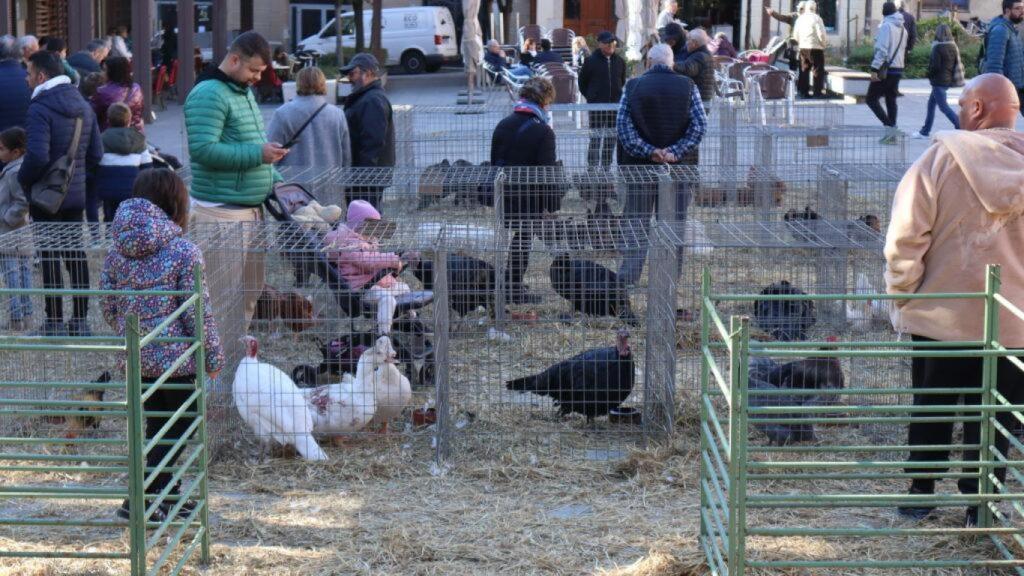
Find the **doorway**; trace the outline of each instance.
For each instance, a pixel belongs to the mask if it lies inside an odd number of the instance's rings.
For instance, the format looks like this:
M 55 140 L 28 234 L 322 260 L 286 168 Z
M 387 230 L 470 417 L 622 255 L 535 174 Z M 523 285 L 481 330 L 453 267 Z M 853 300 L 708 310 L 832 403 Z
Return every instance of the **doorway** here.
M 291 9 L 291 50 L 295 50 L 298 43 L 308 37 L 317 34 L 334 16 L 335 8 L 330 6 L 311 4 L 292 4 Z
M 605 30 L 614 31 L 616 20 L 614 13 L 614 0 L 563 0 L 563 26 L 572 30 L 578 35 L 595 35 Z

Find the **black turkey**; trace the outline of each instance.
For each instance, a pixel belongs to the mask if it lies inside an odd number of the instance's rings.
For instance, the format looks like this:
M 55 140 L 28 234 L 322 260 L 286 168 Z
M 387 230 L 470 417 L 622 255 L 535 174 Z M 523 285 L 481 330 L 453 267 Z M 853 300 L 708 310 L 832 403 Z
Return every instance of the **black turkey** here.
M 529 376 L 507 382 L 506 387 L 510 390 L 552 397 L 563 416 L 572 413 L 584 415 L 589 422 L 620 406 L 632 392 L 635 378 L 633 357 L 629 342 L 629 333 L 621 329 L 617 334 L 616 346 L 589 350 L 552 366 L 537 375 Z
M 774 339 L 780 341 L 795 341 L 806 340 L 806 332 L 815 322 L 815 308 L 813 302 L 808 300 L 755 300 L 754 305 L 754 312 L 755 322 L 758 327 L 766 332 Z M 761 291 L 760 295 L 789 295 L 800 296 L 807 295 L 801 290 L 793 286 L 786 279 L 769 286 Z
M 448 292 L 450 308 L 462 317 L 480 307 L 485 307 L 493 316 L 496 278 L 494 267 L 485 261 L 476 258 L 454 254 L 447 256 L 448 278 Z M 420 259 L 412 268 L 412 273 L 423 285 L 424 290 L 433 290 L 435 281 L 432 261 Z
M 637 320 L 632 311 L 625 284 L 619 279 L 616 273 L 593 261 L 570 258 L 567 254 L 562 254 L 554 259 L 549 270 L 549 275 L 553 289 L 562 297 L 570 302 L 576 311 L 590 316 L 612 316 L 621 318 L 632 325 L 636 325 Z

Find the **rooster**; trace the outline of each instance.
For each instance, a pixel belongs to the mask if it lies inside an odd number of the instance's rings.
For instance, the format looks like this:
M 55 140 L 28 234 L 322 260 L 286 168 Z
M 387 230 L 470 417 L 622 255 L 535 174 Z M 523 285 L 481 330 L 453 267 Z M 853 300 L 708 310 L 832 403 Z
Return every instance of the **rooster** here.
M 286 446 L 294 446 L 301 456 L 311 461 L 326 461 L 328 458 L 312 435 L 314 425 L 313 416 L 302 392 L 287 375 L 276 367 L 258 360 L 258 342 L 254 337 L 243 337 L 246 349 L 246 355 L 238 366 L 233 383 L 233 398 L 241 418 L 255 433 L 261 442 L 268 443 L 273 441 Z
M 541 373 L 516 379 L 505 383 L 509 390 L 551 397 L 563 416 L 574 412 L 584 415 L 590 424 L 597 417 L 605 415 L 622 404 L 632 392 L 635 381 L 634 363 L 627 330 L 619 330 L 616 345 L 611 347 L 589 350 L 552 366 Z
M 254 319 L 268 321 L 278 320 L 296 334 L 305 331 L 314 325 L 314 308 L 311 299 L 293 291 L 281 291 L 270 285 L 266 285 L 257 303 Z

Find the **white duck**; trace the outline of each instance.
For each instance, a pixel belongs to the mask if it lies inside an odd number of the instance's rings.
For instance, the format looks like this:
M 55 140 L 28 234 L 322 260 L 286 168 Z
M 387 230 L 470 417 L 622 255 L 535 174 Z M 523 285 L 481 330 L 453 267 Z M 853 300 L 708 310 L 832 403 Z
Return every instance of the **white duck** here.
M 259 362 L 257 358 L 258 343 L 255 338 L 248 336 L 243 338 L 246 348 L 246 356 L 240 363 L 233 382 L 233 397 L 240 416 L 253 430 L 262 442 L 275 441 L 283 445 L 292 445 L 304 459 L 325 462 L 328 458 L 312 435 L 313 429 L 313 415 L 301 391 L 285 373 L 270 364 Z
M 375 346 L 365 351 L 358 361 L 356 374 L 354 378 L 349 374 L 344 374 L 341 382 L 302 390 L 306 400 L 310 404 L 314 422 L 314 433 L 321 435 L 333 435 L 357 432 L 367 426 L 374 416 L 377 409 L 375 393 L 375 381 L 382 380 L 382 375 L 378 375 L 389 362 L 388 350 L 378 342 Z
M 858 330 L 868 330 L 876 320 L 883 320 L 889 317 L 891 303 L 887 300 L 859 300 L 846 302 L 846 310 L 847 320 Z M 866 275 L 859 272 L 856 279 L 855 294 L 877 294 L 876 290 Z
M 382 336 L 375 341 L 375 361 L 379 355 L 384 359 L 383 364 L 378 364 L 373 371 L 372 383 L 376 402 L 376 412 L 372 421 L 376 425 L 380 425 L 380 431 L 386 433 L 388 424 L 391 419 L 401 415 L 406 407 L 410 405 L 412 398 L 412 391 L 410 381 L 399 370 L 395 364 L 397 355 L 388 336 Z

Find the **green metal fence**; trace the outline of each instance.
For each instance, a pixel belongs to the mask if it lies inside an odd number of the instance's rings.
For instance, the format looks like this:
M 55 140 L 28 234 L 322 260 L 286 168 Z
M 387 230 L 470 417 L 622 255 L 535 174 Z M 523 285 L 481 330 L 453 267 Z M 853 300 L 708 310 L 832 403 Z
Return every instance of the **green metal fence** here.
M 184 299 L 175 312 L 146 335 L 140 332 L 138 316 L 127 316 L 126 336 L 104 335 L 72 338 L 0 335 L 0 517 L 2 535 L 18 543 L 17 549 L 0 550 L 0 557 L 128 560 L 131 575 L 178 574 L 198 549 L 203 564 L 209 560 L 205 400 L 203 315 L 201 289 L 189 291 L 0 290 L 0 298 L 19 293 L 35 296 L 127 296 L 172 297 Z M 162 376 L 151 383 L 143 383 L 139 353 L 146 344 L 184 342 L 189 347 Z M 146 410 L 143 404 L 159 390 L 185 390 L 188 401 L 174 412 Z M 188 338 L 159 337 L 166 327 L 186 314 L 193 314 L 197 333 Z M 168 466 L 169 456 L 153 467 L 146 467 L 146 456 L 159 444 L 181 452 L 176 466 Z M 199 372 L 195 384 L 170 382 L 171 373 L 193 356 Z M 113 369 L 119 359 L 126 363 L 121 378 L 90 382 L 85 374 L 97 367 Z M 145 421 L 154 417 L 167 418 L 166 424 L 150 438 L 146 438 Z M 160 492 L 149 489 L 159 473 L 171 473 L 171 482 Z M 168 431 L 183 418 L 192 418 L 186 432 L 173 439 Z M 115 518 L 115 508 L 124 500 L 129 502 L 130 520 Z M 152 518 L 158 507 L 168 511 L 163 522 Z M 188 499 L 197 504 L 188 514 L 184 513 Z M 195 287 L 201 286 L 201 271 L 195 270 Z M 119 541 L 127 528 L 127 550 Z M 179 481 L 180 493 L 170 494 Z
M 924 573 L 984 573 L 987 569 L 1024 575 L 1024 461 L 1000 452 L 994 442 L 1000 434 L 1020 453 L 1024 446 L 996 417 L 1010 413 L 1014 423 L 1024 423 L 1023 406 L 1011 404 L 997 389 L 996 360 L 1004 357 L 1023 372 L 1022 351 L 1000 345 L 998 321 L 1000 310 L 1024 321 L 1024 312 L 999 294 L 999 268 L 989 267 L 985 292 L 904 296 L 850 295 L 765 296 L 712 294 L 710 272 L 705 268 L 702 286 L 701 367 L 701 471 L 700 544 L 713 574 L 741 575 L 753 572 L 803 570 L 825 573 L 847 570 L 918 570 Z M 882 299 L 979 299 L 984 301 L 984 340 L 949 342 L 759 342 L 752 340 L 747 316 L 720 317 L 718 306 L 771 299 L 831 301 Z M 929 357 L 978 358 L 983 366 L 982 381 L 947 390 L 865 385 L 832 389 L 789 389 L 751 388 L 750 368 L 756 358 L 803 359 L 813 356 L 846 362 Z M 952 457 L 949 462 L 916 460 L 908 464 L 905 426 L 911 422 L 980 423 L 980 439 L 976 444 L 915 446 L 913 450 L 936 451 L 979 450 L 978 460 Z M 771 425 L 813 427 L 817 437 L 811 442 L 771 445 L 760 431 Z M 914 406 L 911 400 L 920 394 L 977 394 L 980 402 L 968 409 L 958 404 Z M 896 506 L 935 507 L 938 511 L 921 523 L 902 519 L 895 512 Z M 907 487 L 913 478 L 937 478 L 936 494 L 908 494 Z M 960 494 L 947 479 L 978 478 L 978 494 Z M 950 514 L 970 506 L 979 507 L 977 526 L 965 527 L 963 515 Z M 864 441 L 861 429 L 882 425 L 888 432 Z M 1006 482 L 1000 482 L 994 470 L 1006 466 Z

